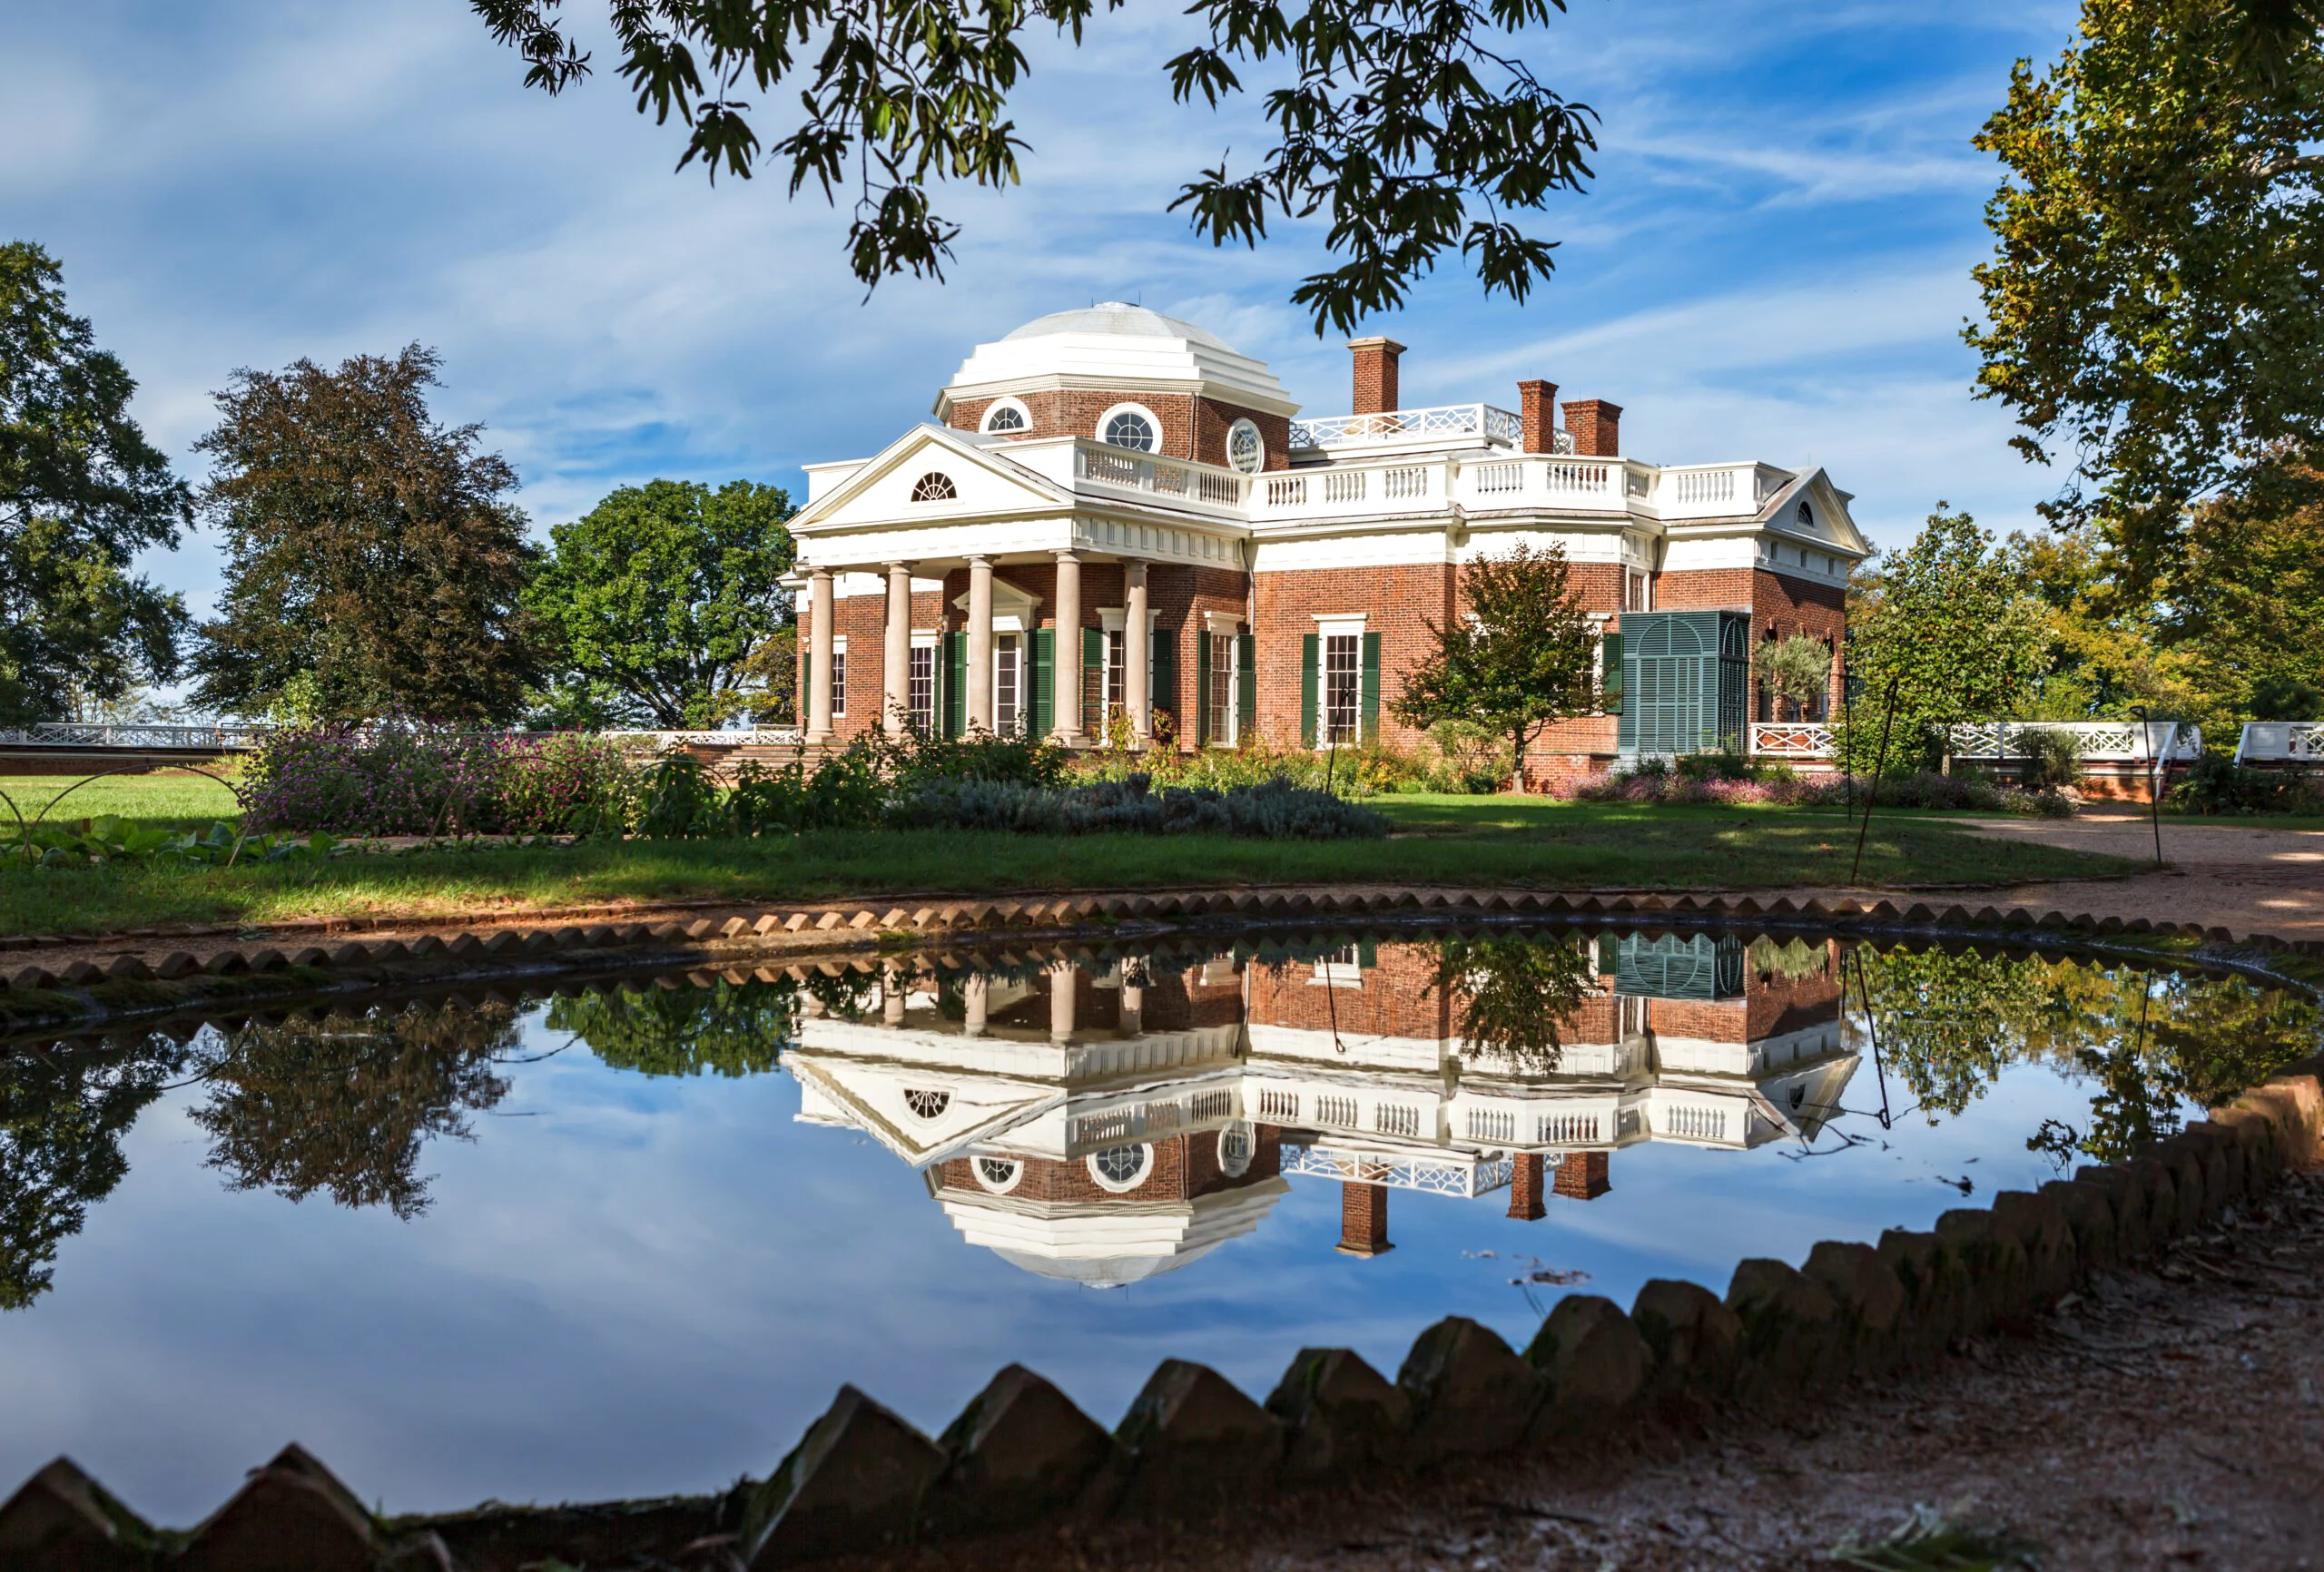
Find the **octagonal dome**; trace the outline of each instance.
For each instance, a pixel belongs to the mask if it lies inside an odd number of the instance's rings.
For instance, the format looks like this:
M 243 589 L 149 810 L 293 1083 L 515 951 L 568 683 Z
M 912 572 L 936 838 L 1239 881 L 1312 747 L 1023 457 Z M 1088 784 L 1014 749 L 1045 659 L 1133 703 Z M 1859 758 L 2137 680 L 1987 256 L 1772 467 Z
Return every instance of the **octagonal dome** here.
M 1145 390 L 1197 394 L 1247 408 L 1290 416 L 1299 408 L 1265 362 L 1241 353 L 1203 328 L 1137 305 L 1111 301 L 1038 317 L 994 341 L 977 345 L 940 396 L 935 408 L 941 419 L 953 400 L 1066 388 L 1131 392 Z

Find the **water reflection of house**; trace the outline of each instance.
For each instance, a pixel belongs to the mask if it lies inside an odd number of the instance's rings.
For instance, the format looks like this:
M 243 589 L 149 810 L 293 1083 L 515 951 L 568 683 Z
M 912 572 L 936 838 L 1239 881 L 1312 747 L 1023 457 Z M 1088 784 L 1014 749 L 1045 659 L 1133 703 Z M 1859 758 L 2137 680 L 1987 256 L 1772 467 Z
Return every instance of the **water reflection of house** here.
M 1436 949 L 1426 944 L 1359 944 L 1320 958 L 1276 964 L 1225 957 L 1192 966 L 1059 964 L 1022 975 L 905 981 L 881 988 L 861 1013 L 811 1015 L 787 1063 L 803 1086 L 802 1119 L 864 1130 L 916 1169 L 964 1236 L 1038 1273 L 1097 1284 L 1120 1284 L 1182 1265 L 1256 1226 L 1298 1174 L 1343 1183 L 1344 1251 L 1365 1255 L 1387 1249 L 1387 1191 L 1399 1187 L 1472 1198 L 1508 1189 L 1511 1216 L 1541 1218 L 1551 1195 L 1590 1201 L 1610 1187 L 1612 1152 L 1649 1139 L 1738 1150 L 1818 1130 L 1855 1069 L 1840 1018 L 1837 963 L 1827 948 L 1794 947 L 1785 968 L 1755 970 L 1740 941 L 1707 936 L 1607 937 L 1583 960 L 1590 979 L 1580 1005 L 1561 1019 L 1554 1058 L 1463 1041 L 1461 1002 L 1436 987 Z

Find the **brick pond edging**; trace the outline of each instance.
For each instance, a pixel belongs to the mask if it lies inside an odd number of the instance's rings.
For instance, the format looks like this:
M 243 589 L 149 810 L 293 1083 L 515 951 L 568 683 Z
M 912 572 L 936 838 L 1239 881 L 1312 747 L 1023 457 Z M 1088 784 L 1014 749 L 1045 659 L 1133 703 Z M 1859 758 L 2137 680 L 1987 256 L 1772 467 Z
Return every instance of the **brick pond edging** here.
M 403 980 L 451 971 L 544 972 L 585 958 L 598 964 L 630 950 L 708 958 L 837 944 L 872 946 L 943 934 L 1076 931 L 1139 924 L 1492 918 L 1761 924 L 1840 931 L 1928 930 L 2044 941 L 2183 943 L 2274 956 L 2324 957 L 2324 940 L 2287 940 L 2269 933 L 2048 910 L 1841 898 L 1829 899 L 1614 891 L 1571 894 L 1523 889 L 1399 886 L 1331 886 L 1083 894 L 985 899 L 944 899 L 753 905 L 700 900 L 664 909 L 651 920 L 550 923 L 550 913 L 397 938 L 355 938 L 427 926 L 398 919 L 326 919 L 252 929 L 231 926 L 137 930 L 113 935 L 0 938 L 0 949 L 55 958 L 0 965 L 0 1026 L 13 1029 L 152 1012 L 212 997 L 248 1000 L 257 991 Z
M 492 1572 L 549 1560 L 573 1565 L 659 1557 L 654 1564 L 767 1568 L 1047 1525 L 1259 1508 L 1278 1493 L 1600 1435 L 1667 1413 L 1729 1407 L 1939 1359 L 1950 1344 L 2054 1303 L 2091 1273 L 2144 1258 L 2324 1157 L 2324 1056 L 2298 1064 L 2137 1158 L 1945 1213 L 1930 1232 L 1888 1231 L 1876 1245 L 1825 1241 L 1797 1268 L 1767 1258 L 1740 1263 L 1723 1298 L 1695 1283 L 1662 1279 L 1644 1284 L 1629 1312 L 1596 1294 L 1561 1299 L 1521 1351 L 1474 1321 L 1447 1317 L 1418 1336 L 1393 1381 L 1349 1350 L 1303 1349 L 1263 1404 L 1203 1365 L 1165 1360 L 1111 1432 L 1039 1375 L 1016 1365 L 1002 1371 L 939 1437 L 928 1436 L 849 1385 L 768 1477 L 713 1496 L 556 1508 L 487 1507 L 432 1517 L 380 1518 L 295 1444 L 253 1472 L 238 1493 L 190 1531 L 155 1530 L 64 1458 L 47 1465 L 0 1508 L 0 1565 L 32 1572 L 146 1567 L 224 1572 L 406 1567 Z

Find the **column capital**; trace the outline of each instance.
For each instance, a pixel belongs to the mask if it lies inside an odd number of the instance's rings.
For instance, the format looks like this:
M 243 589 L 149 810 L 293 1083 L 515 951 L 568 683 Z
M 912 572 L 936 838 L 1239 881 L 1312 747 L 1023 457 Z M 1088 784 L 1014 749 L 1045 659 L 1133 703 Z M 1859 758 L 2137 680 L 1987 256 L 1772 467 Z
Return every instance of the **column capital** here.
M 828 566 L 812 566 L 807 570 L 810 580 L 820 579 L 827 581 L 834 577 L 834 570 Z

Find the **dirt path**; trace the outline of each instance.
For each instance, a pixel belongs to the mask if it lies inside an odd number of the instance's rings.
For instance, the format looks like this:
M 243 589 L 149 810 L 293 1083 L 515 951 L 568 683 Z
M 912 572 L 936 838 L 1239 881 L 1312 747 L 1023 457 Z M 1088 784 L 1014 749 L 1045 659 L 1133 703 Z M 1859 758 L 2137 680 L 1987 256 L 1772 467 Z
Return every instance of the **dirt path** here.
M 1290 1503 L 1263 1522 L 1169 1530 L 1112 1528 L 1087 1537 L 910 1558 L 914 1570 L 1200 1567 L 1226 1572 L 1501 1572 L 1522 1568 L 1638 1572 L 1808 1567 L 1852 1531 L 1876 1538 L 1918 1503 L 1963 1508 L 2046 1547 L 2043 1572 L 2138 1567 L 2324 1568 L 2324 1175 L 2299 1178 L 2259 1210 L 2181 1244 L 2151 1270 L 2107 1274 L 2018 1332 L 1959 1345 L 1926 1373 L 1846 1386 L 1786 1411 L 1722 1416 L 1688 1436 L 1669 1432 L 1537 1455 L 1392 1494 L 1375 1490 Z
M 2166 869 L 2126 879 L 2069 881 L 2012 887 L 2000 894 L 2018 904 L 2128 918 L 2142 916 L 2229 928 L 2236 933 L 2268 932 L 2288 939 L 2324 938 L 2324 830 L 2290 830 L 2253 826 L 2198 824 L 2165 820 L 2161 830 Z M 1975 831 L 2002 842 L 2021 840 L 2136 859 L 2152 858 L 2154 830 L 2146 816 L 2095 812 L 2067 820 L 1974 820 Z M 2005 848 L 1996 848 L 1997 860 L 2005 860 Z

